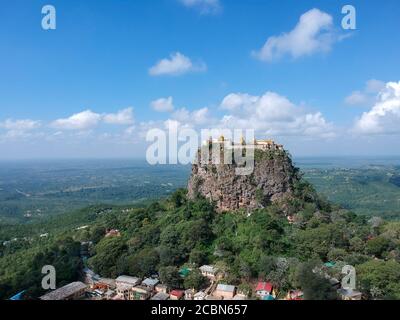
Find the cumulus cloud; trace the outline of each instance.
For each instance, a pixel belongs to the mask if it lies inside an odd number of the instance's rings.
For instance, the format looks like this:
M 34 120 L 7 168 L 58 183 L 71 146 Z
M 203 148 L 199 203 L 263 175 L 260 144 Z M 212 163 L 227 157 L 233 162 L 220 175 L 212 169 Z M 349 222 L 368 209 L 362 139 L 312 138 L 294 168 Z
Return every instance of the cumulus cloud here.
M 55 120 L 51 123 L 51 127 L 60 130 L 75 130 L 82 131 L 89 130 L 97 126 L 102 122 L 107 124 L 124 125 L 132 125 L 134 122 L 133 108 L 131 107 L 119 111 L 115 113 L 109 113 L 101 114 L 94 112 L 90 110 L 86 110 L 79 113 L 74 114 L 67 118 L 63 118 Z
M 232 93 L 234 94 L 230 94 L 224 98 L 221 104 L 221 108 L 227 110 L 234 111 L 244 107 L 245 108 L 252 105 L 254 103 L 255 103 L 258 98 L 259 97 L 255 97 L 248 94 L 236 93 Z
M 132 109 L 131 107 L 119 111 L 116 113 L 105 114 L 103 117 L 103 121 L 106 123 L 120 125 L 130 125 L 134 123 L 133 107 Z
M 307 112 L 302 108 L 293 103 L 285 97 L 273 92 L 267 92 L 261 96 L 253 96 L 248 94 L 238 93 L 233 93 L 225 97 L 221 104 L 221 108 L 229 110 L 231 112 L 224 116 L 220 122 L 220 126 L 235 129 L 253 129 L 260 134 L 277 136 L 294 135 L 300 135 L 321 138 L 333 137 L 335 135 L 333 125 L 327 122 L 320 112 L 313 113 Z
M 356 106 L 367 106 L 371 105 L 374 101 L 377 93 L 378 93 L 383 89 L 385 88 L 385 83 L 381 81 L 375 79 L 371 79 L 366 82 L 365 87 L 361 92 L 360 90 L 354 91 L 348 96 L 345 98 L 345 102 L 347 105 Z
M 379 94 L 376 102 L 370 111 L 364 112 L 360 118 L 355 121 L 354 132 L 362 134 L 400 134 L 400 82 L 389 82 Z
M 193 126 L 200 125 L 211 124 L 213 121 L 210 114 L 209 109 L 205 107 L 205 108 L 198 109 L 190 112 L 186 108 L 182 108 L 173 113 L 172 118 L 173 120 L 177 120 L 181 123 L 187 124 Z
M 166 58 L 159 61 L 154 66 L 149 69 L 149 74 L 152 76 L 156 76 L 169 75 L 176 76 L 185 74 L 191 72 L 202 72 L 206 71 L 207 67 L 204 63 L 200 62 L 201 63 L 194 64 L 191 59 L 180 53 L 176 51 L 176 53 L 171 54 L 169 58 Z
M 170 112 L 174 110 L 173 99 L 172 97 L 167 97 L 169 98 L 162 98 L 155 100 L 151 102 L 151 106 L 155 111 L 160 112 Z
M 62 130 L 87 130 L 92 128 L 98 125 L 101 120 L 102 116 L 100 114 L 92 112 L 91 110 L 87 110 L 82 112 L 74 114 L 67 118 L 58 119 L 52 122 L 52 127 Z
M 201 14 L 214 14 L 220 12 L 221 8 L 222 8 L 221 4 L 219 0 L 179 0 L 183 5 L 189 8 L 194 8 L 200 11 Z
M 315 8 L 303 14 L 294 29 L 287 33 L 284 33 L 278 36 L 272 36 L 268 38 L 261 50 L 253 52 L 253 56 L 263 61 L 271 62 L 280 58 L 286 55 L 296 58 L 311 55 L 317 52 L 325 52 L 329 51 L 334 43 L 341 39 L 336 34 L 334 30 L 332 16 Z

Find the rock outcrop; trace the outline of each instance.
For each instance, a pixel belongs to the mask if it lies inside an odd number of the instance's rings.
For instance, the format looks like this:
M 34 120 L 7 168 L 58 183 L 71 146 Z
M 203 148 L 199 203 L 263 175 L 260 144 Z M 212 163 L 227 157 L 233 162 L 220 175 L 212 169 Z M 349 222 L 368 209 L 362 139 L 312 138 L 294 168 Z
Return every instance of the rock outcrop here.
M 293 165 L 289 154 L 282 148 L 275 149 L 261 150 L 255 150 L 255 155 L 254 170 L 252 174 L 243 176 L 237 175 L 235 169 L 238 167 L 234 164 L 229 165 L 208 163 L 200 164 L 194 164 L 188 186 L 188 194 L 189 198 L 194 199 L 200 195 L 215 203 L 218 212 L 235 211 L 242 209 L 249 211 L 267 206 L 267 205 L 291 196 L 293 192 L 293 188 L 294 182 L 298 180 L 297 170 Z

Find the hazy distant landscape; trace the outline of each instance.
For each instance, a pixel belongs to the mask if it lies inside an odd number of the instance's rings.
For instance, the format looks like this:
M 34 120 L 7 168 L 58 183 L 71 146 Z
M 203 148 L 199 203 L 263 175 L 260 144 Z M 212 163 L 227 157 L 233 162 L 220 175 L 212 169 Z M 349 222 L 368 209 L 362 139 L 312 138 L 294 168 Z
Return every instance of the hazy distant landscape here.
M 189 168 L 181 166 L 149 166 L 145 161 L 135 160 L 76 160 L 66 161 L 36 161 L 4 162 L 0 163 L 0 222 L 12 223 L 19 222 L 28 222 L 49 216 L 67 212 L 94 204 L 132 204 L 136 202 L 164 197 L 186 184 Z
M 331 201 L 353 211 L 358 214 L 384 217 L 390 219 L 399 219 L 400 215 L 400 159 L 396 158 L 376 158 L 372 159 L 360 158 L 314 159 L 299 159 L 297 164 L 303 171 L 306 179 L 314 185 L 318 192 L 326 197 Z
M 190 166 L 150 166 L 143 160 L 69 160 L 0 162 L 0 223 L 24 223 L 38 220 L 53 215 L 61 214 L 95 204 L 112 204 L 125 205 L 165 197 L 177 189 L 186 186 L 190 171 Z M 369 159 L 361 158 L 297 158 L 294 163 L 302 169 L 306 179 L 312 183 L 320 193 L 335 203 L 360 214 L 372 216 L 381 216 L 392 219 L 400 218 L 400 159 L 394 158 Z

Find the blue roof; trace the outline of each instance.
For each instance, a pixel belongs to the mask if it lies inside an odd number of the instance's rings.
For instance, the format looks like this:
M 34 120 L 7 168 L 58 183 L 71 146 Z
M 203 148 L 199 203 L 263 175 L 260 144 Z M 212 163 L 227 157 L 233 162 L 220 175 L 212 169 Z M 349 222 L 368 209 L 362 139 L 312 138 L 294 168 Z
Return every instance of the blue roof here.
M 15 295 L 8 300 L 12 300 L 17 301 L 19 300 L 23 300 L 23 296 L 26 291 L 26 290 L 23 291 Z
M 265 295 L 267 296 L 263 296 L 262 300 L 271 301 L 276 299 L 271 295 Z

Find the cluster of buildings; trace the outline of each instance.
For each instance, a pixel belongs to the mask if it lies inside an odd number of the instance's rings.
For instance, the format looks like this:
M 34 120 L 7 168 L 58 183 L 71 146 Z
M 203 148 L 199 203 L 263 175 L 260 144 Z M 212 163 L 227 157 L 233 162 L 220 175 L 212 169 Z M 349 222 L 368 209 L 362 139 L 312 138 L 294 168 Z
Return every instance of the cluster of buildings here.
M 103 278 L 86 267 L 83 271 L 84 275 L 82 282 L 74 282 L 43 295 L 39 300 L 157 300 L 159 301 L 166 300 L 244 300 L 248 297 L 238 291 L 235 286 L 216 282 L 220 279 L 220 274 L 217 268 L 213 266 L 206 265 L 199 268 L 202 275 L 210 280 L 211 286 L 205 290 L 197 292 L 193 289 L 184 290 L 168 288 L 167 286 L 161 283 L 157 277 L 152 277 L 144 279 L 137 277 L 122 275 L 115 279 Z M 181 275 L 188 274 L 191 270 L 186 268 L 181 270 Z
M 275 141 L 271 140 L 260 140 L 254 139 L 251 143 L 247 143 L 243 136 L 240 142 L 241 143 L 237 144 L 236 144 L 232 141 L 227 139 L 223 136 L 216 140 L 214 140 L 211 136 L 207 142 L 209 146 L 216 144 L 220 144 L 218 145 L 225 146 L 230 145 L 233 149 L 246 146 L 246 148 L 253 148 L 257 150 L 284 150 L 284 146 L 280 144 L 276 144 Z
M 238 148 L 243 148 L 244 146 L 247 148 L 253 148 L 257 150 L 284 150 L 284 149 L 283 145 L 275 143 L 275 141 L 271 140 L 260 140 L 254 139 L 251 143 L 247 143 L 247 141 L 242 137 L 239 144 L 227 139 L 223 136 L 222 136 L 218 139 L 213 139 L 211 136 L 210 138 L 206 143 L 206 145 L 211 146 L 217 144 L 221 146 L 231 146 L 233 149 Z
M 204 290 L 198 291 L 191 289 L 185 290 L 169 288 L 164 284 L 155 276 L 144 279 L 137 277 L 122 275 L 115 279 L 103 278 L 96 274 L 91 270 L 87 268 L 84 269 L 84 277 L 83 282 L 74 282 L 58 289 L 50 292 L 39 298 L 43 300 L 153 300 L 161 301 L 168 300 L 249 300 L 249 292 L 244 292 L 235 286 L 223 282 L 224 275 L 215 266 L 209 265 L 204 265 L 199 268 L 202 275 L 210 280 L 210 286 Z M 272 283 L 264 281 L 260 281 L 253 284 L 253 298 L 260 300 L 269 301 L 277 299 L 277 293 Z M 342 300 L 361 300 L 362 296 L 360 292 L 344 289 L 340 289 L 340 282 L 334 279 L 330 279 L 333 286 L 337 286 L 338 292 Z M 284 300 L 303 300 L 303 292 L 299 290 L 291 290 L 287 294 Z M 192 270 L 188 268 L 183 268 L 180 273 L 182 277 L 187 276 Z

